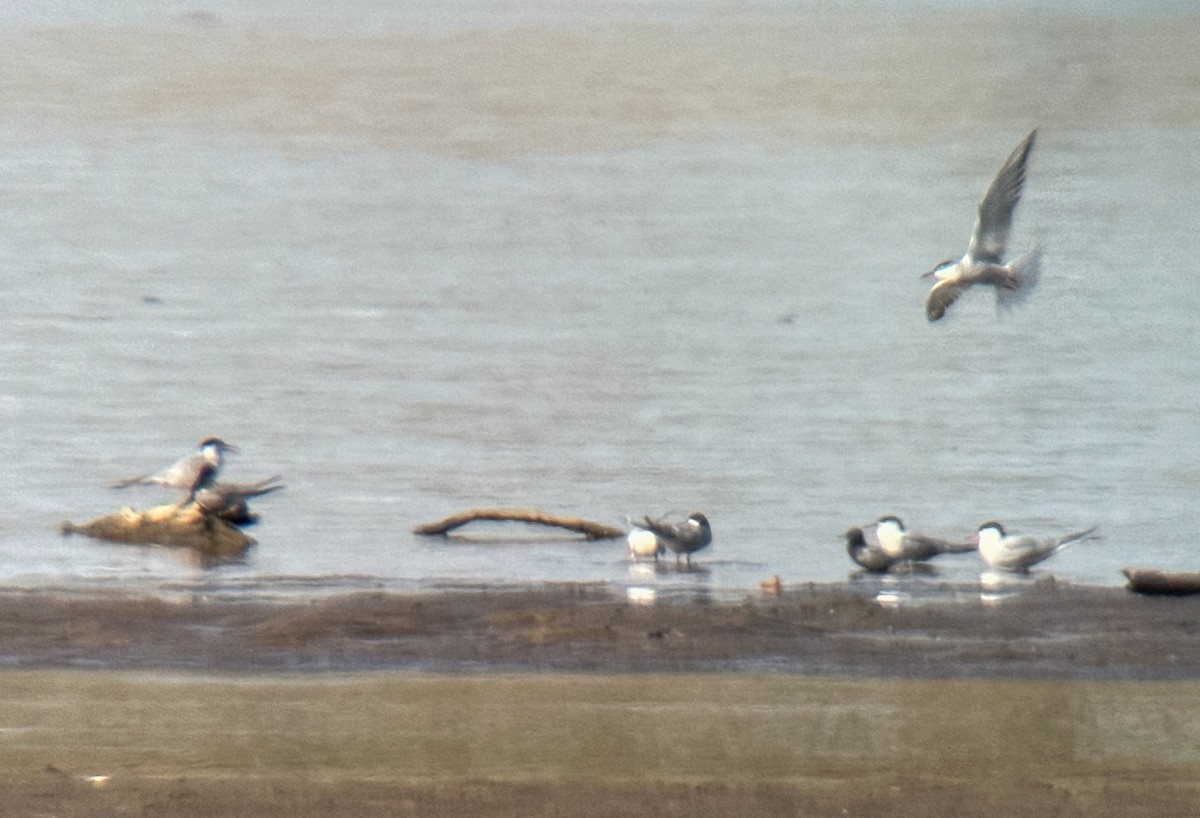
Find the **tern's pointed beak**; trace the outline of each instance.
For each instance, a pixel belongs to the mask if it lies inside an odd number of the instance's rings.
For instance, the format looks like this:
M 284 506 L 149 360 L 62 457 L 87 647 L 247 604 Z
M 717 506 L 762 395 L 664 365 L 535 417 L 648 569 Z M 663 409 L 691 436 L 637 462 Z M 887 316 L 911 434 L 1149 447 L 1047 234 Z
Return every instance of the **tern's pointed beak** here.
M 923 278 L 936 275 L 940 271 L 952 267 L 955 263 L 955 259 L 951 258 L 952 259 L 946 259 L 936 265 L 930 270 L 922 274 L 919 278 Z

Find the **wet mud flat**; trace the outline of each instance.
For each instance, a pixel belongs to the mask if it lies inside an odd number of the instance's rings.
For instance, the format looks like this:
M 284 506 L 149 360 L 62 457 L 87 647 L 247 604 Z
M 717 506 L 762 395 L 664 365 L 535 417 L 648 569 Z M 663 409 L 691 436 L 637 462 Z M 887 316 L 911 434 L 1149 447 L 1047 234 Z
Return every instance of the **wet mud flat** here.
M 13 814 L 92 815 L 731 815 L 1193 815 L 1200 798 L 1200 662 L 1195 641 L 1196 601 L 1137 598 L 1123 591 L 1042 583 L 1000 602 L 950 589 L 938 600 L 901 604 L 854 585 L 785 588 L 782 596 L 721 600 L 682 597 L 639 606 L 608 586 L 574 585 L 407 594 L 371 593 L 288 601 L 17 592 L 0 593 L 0 794 Z
M 197 591 L 147 596 L 94 592 L 0 591 L 0 667 L 194 668 L 237 671 L 405 670 L 442 672 L 573 671 L 581 672 L 778 671 L 809 675 L 1167 680 L 1200 678 L 1200 598 L 1143 598 L 1117 588 L 1074 586 L 1046 579 L 1003 594 L 981 594 L 977 587 L 933 587 L 915 595 L 870 583 L 785 586 L 781 594 L 715 598 L 702 591 L 660 595 L 653 605 L 630 601 L 623 590 L 603 584 L 555 584 L 411 592 L 361 592 L 317 598 L 267 599 Z

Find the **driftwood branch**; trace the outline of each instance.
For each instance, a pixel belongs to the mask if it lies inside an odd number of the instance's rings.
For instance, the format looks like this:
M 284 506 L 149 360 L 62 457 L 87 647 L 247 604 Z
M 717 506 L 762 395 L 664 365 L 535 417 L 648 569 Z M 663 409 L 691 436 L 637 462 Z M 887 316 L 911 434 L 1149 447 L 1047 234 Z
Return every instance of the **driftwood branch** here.
M 474 521 L 505 521 L 529 523 L 562 528 L 584 535 L 588 540 L 613 539 L 625 536 L 625 531 L 614 527 L 580 518 L 559 516 L 532 509 L 476 508 L 454 514 L 435 522 L 420 525 L 413 529 L 414 534 L 425 535 L 446 535 L 451 531 Z
M 1171 573 L 1155 569 L 1125 568 L 1122 572 L 1128 579 L 1127 588 L 1131 591 L 1144 594 L 1181 596 L 1185 595 L 1200 594 L 1200 572 L 1182 573 Z

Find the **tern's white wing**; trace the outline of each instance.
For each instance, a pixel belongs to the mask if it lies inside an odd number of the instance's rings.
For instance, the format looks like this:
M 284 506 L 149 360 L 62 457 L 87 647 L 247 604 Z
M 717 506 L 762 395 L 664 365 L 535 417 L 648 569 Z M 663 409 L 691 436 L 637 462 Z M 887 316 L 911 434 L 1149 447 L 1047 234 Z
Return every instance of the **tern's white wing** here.
M 184 457 L 166 469 L 150 477 L 148 480 L 159 485 L 187 490 L 192 488 L 199 480 L 202 473 L 209 468 L 202 454 L 196 453 Z
M 133 485 L 155 485 L 171 488 L 189 490 L 206 466 L 203 456 L 197 452 L 180 459 L 170 466 L 157 473 L 123 479 L 113 484 L 112 488 L 126 488 Z
M 1046 559 L 1058 549 L 1059 541 L 1052 538 L 1047 539 L 1025 535 L 1023 536 L 1011 536 L 1004 539 L 1002 546 L 1002 556 L 1000 562 L 1000 567 L 1014 568 L 1018 569 L 1027 568 Z
M 1014 211 L 1021 197 L 1028 159 L 1034 145 L 1037 133 L 1035 128 L 1011 154 L 993 181 L 979 205 L 977 218 L 968 251 L 968 257 L 977 262 L 989 262 L 998 264 L 1002 262 Z

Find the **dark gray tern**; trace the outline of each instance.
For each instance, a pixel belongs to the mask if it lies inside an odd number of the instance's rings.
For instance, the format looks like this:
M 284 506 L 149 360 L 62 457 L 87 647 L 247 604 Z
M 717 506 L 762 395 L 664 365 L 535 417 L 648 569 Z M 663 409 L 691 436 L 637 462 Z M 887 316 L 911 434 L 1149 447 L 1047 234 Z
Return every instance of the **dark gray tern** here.
M 710 524 L 704 514 L 698 512 L 690 514 L 683 522 L 675 522 L 664 519 L 653 519 L 646 515 L 637 525 L 654 534 L 661 545 L 675 554 L 677 563 L 681 555 L 686 557 L 687 565 L 691 564 L 690 555 L 712 544 L 712 534 Z
M 258 522 L 258 516 L 249 510 L 248 501 L 285 488 L 277 475 L 254 483 L 236 483 L 215 481 L 195 493 L 195 502 L 204 514 L 219 517 L 235 525 L 244 526 Z

